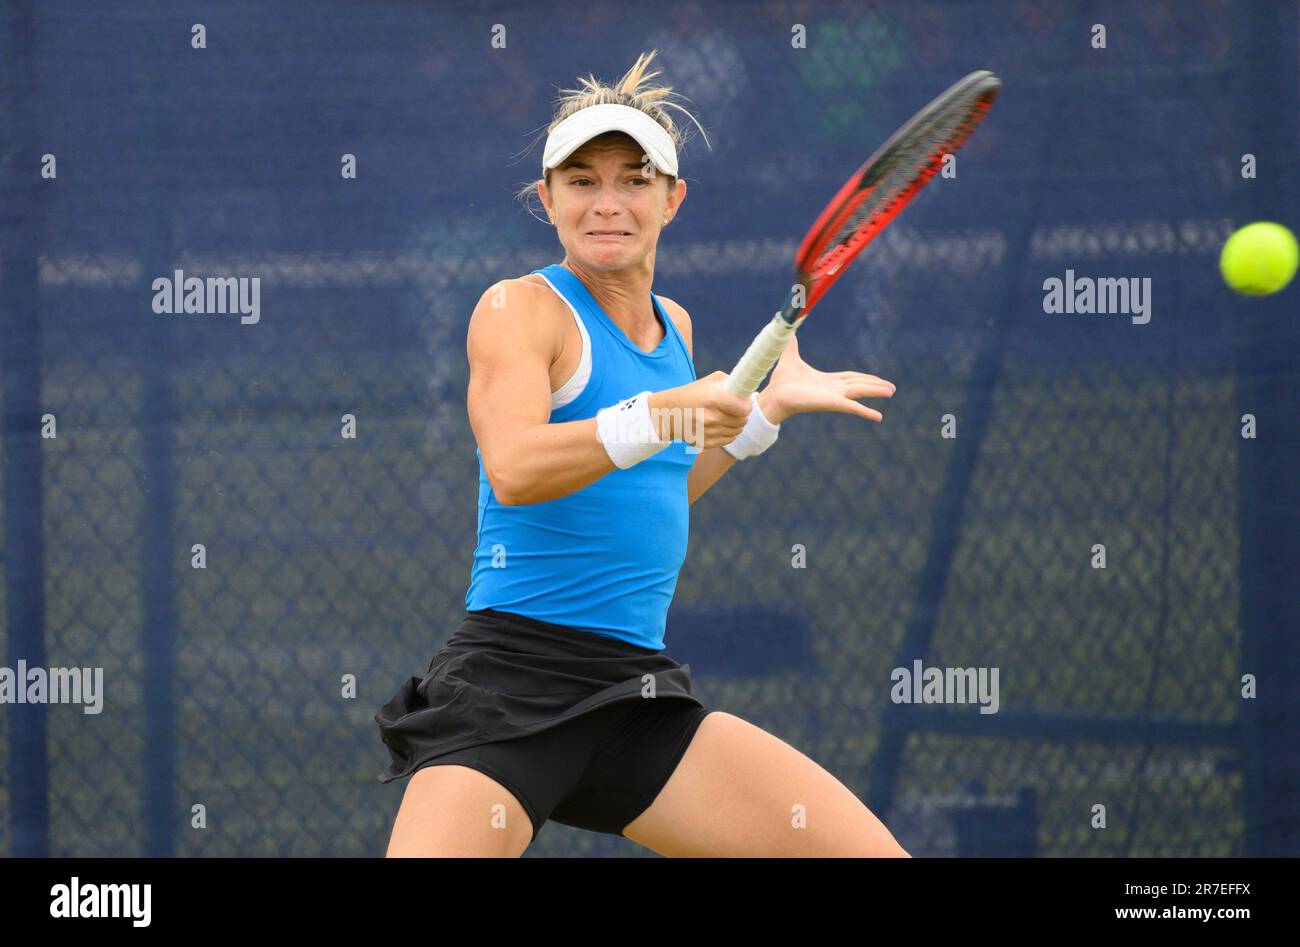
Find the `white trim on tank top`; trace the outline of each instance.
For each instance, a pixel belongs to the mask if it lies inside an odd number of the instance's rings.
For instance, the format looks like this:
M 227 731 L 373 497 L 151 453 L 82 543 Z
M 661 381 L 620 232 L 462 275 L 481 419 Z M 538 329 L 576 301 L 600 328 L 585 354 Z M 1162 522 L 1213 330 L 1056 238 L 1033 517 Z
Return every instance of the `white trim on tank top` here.
M 579 365 L 569 380 L 551 394 L 551 408 L 555 410 L 573 401 L 583 392 L 591 374 L 591 346 L 587 328 L 573 305 L 545 275 L 538 273 L 546 282 L 567 305 L 578 327 L 582 341 L 582 349 Z

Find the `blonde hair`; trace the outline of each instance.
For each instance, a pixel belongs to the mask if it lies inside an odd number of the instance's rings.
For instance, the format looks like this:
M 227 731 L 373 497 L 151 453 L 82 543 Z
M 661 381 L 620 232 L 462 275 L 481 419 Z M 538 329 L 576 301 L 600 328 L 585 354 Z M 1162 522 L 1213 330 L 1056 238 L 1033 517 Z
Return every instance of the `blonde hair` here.
M 708 143 L 707 134 L 691 112 L 669 99 L 674 94 L 670 86 L 646 85 L 660 72 L 645 72 L 658 50 L 641 54 L 631 68 L 613 85 L 604 85 L 592 75 L 578 78 L 582 88 L 561 90 L 553 117 L 546 129 L 525 151 L 529 151 L 564 120 L 582 109 L 601 104 L 620 104 L 640 110 L 657 122 L 669 134 L 678 152 L 689 139 L 689 126 L 681 127 L 675 124 L 669 109 L 677 109 L 693 122 Z M 549 185 L 552 169 L 548 169 L 543 178 L 528 182 L 515 193 L 516 198 L 523 200 L 530 214 L 536 217 L 529 196 L 536 196 L 539 180 Z M 620 132 L 608 132 L 591 140 L 600 141 L 608 136 L 625 136 Z M 670 193 L 676 182 L 676 176 L 665 175 Z M 544 216 L 539 219 L 549 224 Z

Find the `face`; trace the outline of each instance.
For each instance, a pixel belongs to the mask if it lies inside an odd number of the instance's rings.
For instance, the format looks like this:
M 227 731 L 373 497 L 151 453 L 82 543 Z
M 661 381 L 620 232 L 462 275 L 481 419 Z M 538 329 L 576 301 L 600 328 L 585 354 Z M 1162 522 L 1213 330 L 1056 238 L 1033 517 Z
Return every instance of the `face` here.
M 550 185 L 539 183 L 539 194 L 569 257 L 588 269 L 604 271 L 643 266 L 650 261 L 666 219 L 671 220 L 685 196 L 686 185 L 679 180 L 670 192 L 667 177 L 642 160 L 642 149 L 625 136 L 603 141 L 598 139 L 584 145 L 550 175 Z

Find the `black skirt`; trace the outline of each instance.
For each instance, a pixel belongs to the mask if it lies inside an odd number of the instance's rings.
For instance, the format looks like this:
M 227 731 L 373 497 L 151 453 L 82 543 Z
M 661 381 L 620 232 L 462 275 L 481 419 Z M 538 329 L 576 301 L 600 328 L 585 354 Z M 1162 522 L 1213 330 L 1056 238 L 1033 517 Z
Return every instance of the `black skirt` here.
M 431 759 L 457 750 L 537 733 L 613 703 L 642 698 L 652 676 L 656 697 L 677 697 L 704 706 L 691 692 L 689 665 L 680 665 L 663 651 L 646 649 L 607 635 L 582 631 L 510 613 L 487 609 L 469 612 L 443 648 L 436 653 L 424 678 L 410 677 L 374 717 L 392 759 L 378 780 L 385 783 L 408 776 Z

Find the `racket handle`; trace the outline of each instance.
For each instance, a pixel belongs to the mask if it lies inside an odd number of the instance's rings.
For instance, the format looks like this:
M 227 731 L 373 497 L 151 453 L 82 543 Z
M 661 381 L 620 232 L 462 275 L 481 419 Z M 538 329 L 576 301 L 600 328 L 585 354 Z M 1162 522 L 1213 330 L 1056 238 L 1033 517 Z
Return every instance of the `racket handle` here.
M 739 397 L 749 397 L 758 387 L 784 350 L 785 346 L 799 325 L 798 321 L 793 324 L 787 323 L 778 312 L 766 327 L 756 336 L 723 385 L 723 389 Z

